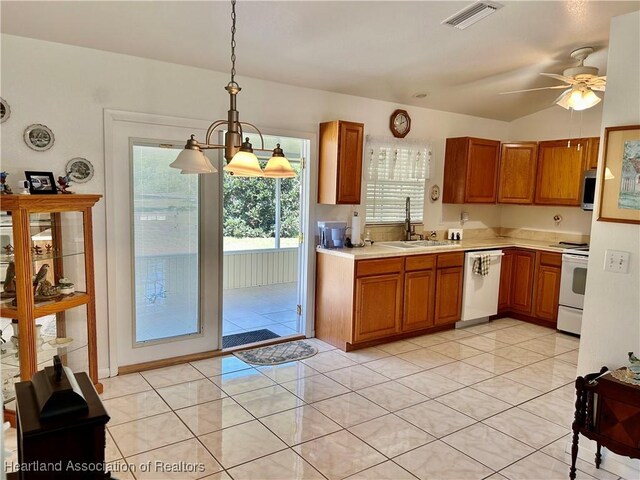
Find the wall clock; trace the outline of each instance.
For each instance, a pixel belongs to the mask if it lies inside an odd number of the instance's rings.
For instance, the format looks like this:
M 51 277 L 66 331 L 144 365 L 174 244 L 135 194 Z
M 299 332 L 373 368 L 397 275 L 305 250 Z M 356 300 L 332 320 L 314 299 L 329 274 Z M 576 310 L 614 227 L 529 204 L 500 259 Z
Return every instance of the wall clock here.
M 32 124 L 25 129 L 24 134 L 24 140 L 28 147 L 37 151 L 44 151 L 49 149 L 53 146 L 55 139 L 53 132 L 46 126 L 41 124 Z
M 407 112 L 407 111 L 398 109 L 394 111 L 390 118 L 390 129 L 395 138 L 403 138 L 409 133 L 411 126 L 411 120 Z

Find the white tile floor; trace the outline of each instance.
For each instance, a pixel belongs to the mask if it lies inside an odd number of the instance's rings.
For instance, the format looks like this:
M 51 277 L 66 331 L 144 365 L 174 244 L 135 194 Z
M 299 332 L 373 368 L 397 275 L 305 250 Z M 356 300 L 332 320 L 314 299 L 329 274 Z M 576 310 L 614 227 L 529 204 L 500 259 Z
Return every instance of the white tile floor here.
M 298 317 L 296 313 L 297 297 L 297 282 L 272 285 L 224 290 L 223 307 L 223 335 L 228 335 L 262 329 L 267 329 L 281 336 L 295 334 L 299 332 L 297 321 Z
M 525 479 L 548 480 L 568 478 L 570 456 L 565 452 L 572 419 L 578 340 L 551 330 L 506 318 L 462 331 L 449 331 L 346 354 L 312 338 L 320 353 L 311 358 L 282 365 L 255 368 L 232 356 L 222 357 L 104 380 L 104 404 L 112 418 L 108 425 L 107 460 L 117 468 L 130 464 L 135 471 L 116 474 L 117 478 L 285 479 Z M 615 475 L 579 459 L 577 479 L 618 479 Z M 179 463 L 196 471 L 173 473 L 159 471 L 155 462 Z M 15 452 L 15 431 L 11 431 L 7 445 Z M 151 461 L 151 472 L 141 471 Z

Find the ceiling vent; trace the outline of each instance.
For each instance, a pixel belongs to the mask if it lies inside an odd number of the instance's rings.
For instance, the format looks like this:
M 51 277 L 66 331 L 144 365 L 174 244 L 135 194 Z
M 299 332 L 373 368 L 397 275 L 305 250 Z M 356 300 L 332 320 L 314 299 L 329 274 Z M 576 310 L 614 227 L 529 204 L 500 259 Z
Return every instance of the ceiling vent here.
M 493 13 L 497 10 L 503 7 L 503 5 L 492 2 L 477 2 L 473 4 L 441 22 L 443 24 L 451 26 L 461 30 L 470 26 Z

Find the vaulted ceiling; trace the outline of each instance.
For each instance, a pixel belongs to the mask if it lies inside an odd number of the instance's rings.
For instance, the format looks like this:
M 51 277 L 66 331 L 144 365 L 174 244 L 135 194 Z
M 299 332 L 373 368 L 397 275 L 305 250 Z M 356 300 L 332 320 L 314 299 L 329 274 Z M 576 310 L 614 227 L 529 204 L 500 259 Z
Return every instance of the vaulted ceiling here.
M 502 1 L 503 8 L 464 31 L 441 25 L 441 21 L 472 3 L 453 1 L 405 2 L 351 1 L 239 1 L 237 6 L 237 67 L 239 79 L 248 76 L 283 83 L 502 120 L 511 120 L 549 107 L 558 94 L 558 90 L 505 95 L 499 92 L 555 85 L 557 81 L 539 76 L 541 72 L 561 73 L 565 67 L 576 65 L 568 53 L 581 46 L 592 46 L 596 50 L 585 63 L 600 68 L 600 75 L 605 75 L 610 18 L 640 9 L 639 1 Z M 1 31 L 5 33 L 171 62 L 225 72 L 230 69 L 230 3 L 217 1 L 121 1 L 47 2 L 1 1 Z M 427 93 L 426 98 L 414 98 L 417 93 Z

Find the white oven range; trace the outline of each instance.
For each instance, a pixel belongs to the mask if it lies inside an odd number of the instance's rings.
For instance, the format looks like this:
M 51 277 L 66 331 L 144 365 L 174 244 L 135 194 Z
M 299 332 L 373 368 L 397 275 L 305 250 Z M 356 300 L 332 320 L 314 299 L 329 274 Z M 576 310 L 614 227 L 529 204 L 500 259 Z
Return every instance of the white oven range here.
M 574 334 L 579 335 L 581 330 L 582 317 L 587 273 L 587 267 L 589 254 L 588 247 L 566 249 L 563 251 L 562 260 L 559 305 L 557 326 L 558 330 Z

